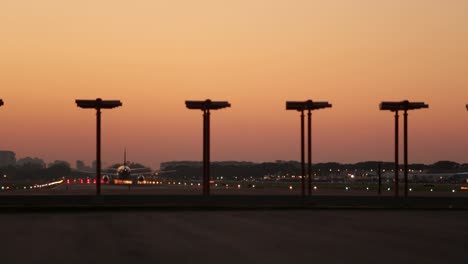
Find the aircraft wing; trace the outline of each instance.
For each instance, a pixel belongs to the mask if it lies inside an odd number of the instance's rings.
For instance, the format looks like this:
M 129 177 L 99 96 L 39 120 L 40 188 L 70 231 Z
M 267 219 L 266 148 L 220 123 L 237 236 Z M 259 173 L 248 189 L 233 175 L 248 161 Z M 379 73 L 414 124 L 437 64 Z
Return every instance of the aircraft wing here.
M 172 173 L 170 172 L 175 172 L 175 170 L 168 171 L 164 171 L 158 170 L 154 171 L 138 172 L 139 169 L 132 169 L 132 173 L 136 175 L 151 176 L 157 176 L 161 174 Z
M 76 173 L 80 173 L 84 174 L 91 175 L 95 176 L 96 174 L 96 172 L 95 171 L 91 172 L 91 171 L 74 170 L 71 172 Z M 115 169 L 113 169 L 111 170 L 115 170 L 115 172 L 111 173 L 107 172 L 110 170 L 106 169 L 101 172 L 102 175 L 114 176 L 118 176 Z
M 132 172 L 134 172 L 143 171 L 148 172 L 149 169 L 147 168 L 131 168 Z

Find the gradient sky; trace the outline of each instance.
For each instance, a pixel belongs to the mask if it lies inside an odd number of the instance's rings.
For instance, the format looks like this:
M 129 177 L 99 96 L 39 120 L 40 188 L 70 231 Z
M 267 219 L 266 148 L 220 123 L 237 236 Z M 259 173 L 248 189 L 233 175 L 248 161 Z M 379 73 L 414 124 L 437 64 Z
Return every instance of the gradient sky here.
M 124 107 L 103 112 L 103 158 L 108 164 L 121 160 L 124 147 L 128 148 L 130 160 L 138 161 L 157 168 L 163 160 L 200 160 L 202 152 L 202 113 L 185 109 L 184 101 L 188 99 L 230 100 L 232 108 L 215 112 L 212 116 L 212 160 L 245 160 L 252 161 L 297 160 L 299 156 L 299 116 L 297 112 L 285 111 L 285 100 L 327 100 L 334 108 L 313 112 L 313 161 L 355 162 L 365 160 L 393 160 L 393 115 L 378 110 L 380 101 L 405 99 L 428 102 L 430 109 L 410 112 L 410 162 L 431 163 L 440 160 L 468 161 L 468 113 L 464 107 L 468 102 L 468 1 L 418 0 L 407 1 L 343 0 L 238 0 L 234 1 L 200 0 L 145 1 L 101 0 L 64 1 L 60 0 L 1 0 L 0 5 L 0 96 L 7 104 L 0 109 L 0 149 L 17 151 L 17 157 L 38 156 L 48 161 L 60 159 L 72 162 L 80 158 L 89 163 L 95 156 L 95 112 L 76 108 L 74 99 L 89 99 L 98 97 L 123 100 Z

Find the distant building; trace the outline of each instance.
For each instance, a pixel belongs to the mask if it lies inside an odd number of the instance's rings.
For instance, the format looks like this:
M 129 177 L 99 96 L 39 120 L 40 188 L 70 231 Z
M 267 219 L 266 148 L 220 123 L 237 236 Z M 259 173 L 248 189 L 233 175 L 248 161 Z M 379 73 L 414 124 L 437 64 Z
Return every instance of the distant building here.
M 169 168 L 180 167 L 198 168 L 203 166 L 203 163 L 200 161 L 167 161 L 169 162 L 164 162 L 160 163 L 160 168 L 161 170 L 165 170 Z M 227 166 L 243 166 L 253 165 L 257 164 L 252 162 L 238 161 L 217 161 L 215 162 L 211 162 L 212 165 Z
M 16 156 L 15 152 L 9 151 L 0 151 L 0 167 L 3 167 L 16 164 Z
M 84 171 L 86 169 L 86 165 L 85 165 L 84 161 L 80 160 L 77 160 L 76 163 L 76 167 L 79 171 L 80 170 Z

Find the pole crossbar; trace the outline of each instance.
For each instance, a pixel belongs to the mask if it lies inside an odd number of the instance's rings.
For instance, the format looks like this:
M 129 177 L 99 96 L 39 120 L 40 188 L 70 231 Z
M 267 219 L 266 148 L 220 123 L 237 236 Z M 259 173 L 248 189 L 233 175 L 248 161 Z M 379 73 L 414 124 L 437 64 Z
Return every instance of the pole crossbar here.
M 390 111 L 395 112 L 395 180 L 395 197 L 399 197 L 399 111 L 403 111 L 403 130 L 404 128 L 403 137 L 403 154 L 404 170 L 403 174 L 404 184 L 404 198 L 408 197 L 408 192 L 409 188 L 408 181 L 408 111 L 412 110 L 428 108 L 429 106 L 423 102 L 410 102 L 407 100 L 396 102 L 382 102 L 380 105 L 380 110 L 386 110 Z
M 121 102 L 117 100 L 103 100 L 100 98 L 93 100 L 77 100 L 75 101 L 78 107 L 85 109 L 96 109 L 96 195 L 99 196 L 101 195 L 101 174 L 102 170 L 101 155 L 101 109 L 110 109 L 122 106 Z

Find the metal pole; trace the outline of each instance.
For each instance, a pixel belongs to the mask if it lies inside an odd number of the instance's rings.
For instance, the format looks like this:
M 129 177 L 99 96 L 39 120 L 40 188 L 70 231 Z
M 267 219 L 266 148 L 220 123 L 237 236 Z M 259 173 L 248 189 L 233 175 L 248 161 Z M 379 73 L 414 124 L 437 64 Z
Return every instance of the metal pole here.
M 408 197 L 408 114 L 406 109 L 404 112 L 404 169 L 405 193 L 404 191 L 405 198 Z
M 398 111 L 395 111 L 395 197 L 398 197 L 399 195 L 399 116 Z
M 311 111 L 309 108 L 308 113 L 308 195 L 311 196 L 312 194 L 312 187 L 311 189 L 312 181 L 312 163 L 311 138 L 311 115 Z
M 97 111 L 97 130 L 96 151 L 96 190 L 98 197 L 101 193 L 101 110 L 98 106 Z
M 207 164 L 206 166 L 207 154 L 207 137 L 206 133 L 207 129 L 207 110 L 203 110 L 203 177 L 202 184 L 203 196 L 207 196 L 206 187 L 206 186 L 207 166 Z
M 305 111 L 301 110 L 301 186 L 301 192 L 302 196 L 305 196 L 305 149 L 304 142 L 305 144 L 304 131 L 304 112 Z
M 379 163 L 378 166 L 378 194 L 381 195 L 381 163 Z
M 207 113 L 207 159 L 206 163 L 207 169 L 207 178 L 206 182 L 207 194 L 208 197 L 210 194 L 210 112 L 208 108 Z

